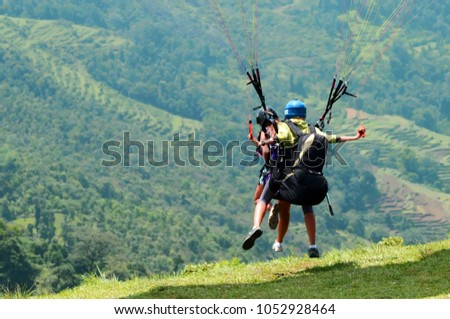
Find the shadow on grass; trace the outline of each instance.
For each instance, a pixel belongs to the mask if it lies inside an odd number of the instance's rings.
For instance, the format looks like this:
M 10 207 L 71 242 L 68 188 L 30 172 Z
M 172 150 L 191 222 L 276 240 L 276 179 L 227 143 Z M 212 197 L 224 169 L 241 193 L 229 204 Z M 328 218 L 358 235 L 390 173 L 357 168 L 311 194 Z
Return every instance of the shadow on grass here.
M 169 299 L 232 299 L 236 298 L 245 299 L 377 299 L 385 298 L 392 299 L 420 299 L 450 293 L 450 250 L 441 250 L 425 257 L 418 261 L 380 266 L 374 266 L 362 268 L 353 263 L 341 263 L 324 267 L 316 267 L 295 273 L 283 274 L 278 273 L 279 278 L 268 282 L 249 284 L 190 285 L 186 286 L 160 286 L 140 294 L 127 296 L 128 298 Z

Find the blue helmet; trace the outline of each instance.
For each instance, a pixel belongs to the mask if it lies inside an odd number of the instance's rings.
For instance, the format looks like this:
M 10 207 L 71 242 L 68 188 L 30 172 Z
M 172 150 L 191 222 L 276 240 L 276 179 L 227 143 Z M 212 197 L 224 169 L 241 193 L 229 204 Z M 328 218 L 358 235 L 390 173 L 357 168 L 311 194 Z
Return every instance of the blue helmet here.
M 301 101 L 297 99 L 289 101 L 286 105 L 284 113 L 286 119 L 290 119 L 296 117 L 306 118 L 306 109 L 307 111 L 305 104 Z

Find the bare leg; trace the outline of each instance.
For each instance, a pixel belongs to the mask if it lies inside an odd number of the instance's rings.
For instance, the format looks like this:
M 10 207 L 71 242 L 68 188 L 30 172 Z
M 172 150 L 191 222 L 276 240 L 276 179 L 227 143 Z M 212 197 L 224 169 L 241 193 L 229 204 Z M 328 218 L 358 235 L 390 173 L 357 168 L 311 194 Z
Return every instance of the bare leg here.
M 290 210 L 291 204 L 287 202 L 280 200 L 278 202 L 279 207 L 279 211 L 280 217 L 278 227 L 278 232 L 276 241 L 280 243 L 282 243 L 287 232 L 289 226 L 290 218 Z
M 273 198 L 274 194 L 271 192 L 268 184 L 266 184 L 258 202 L 255 207 L 254 212 L 254 224 L 252 229 L 244 241 L 241 247 L 245 250 L 248 250 L 252 248 L 255 242 L 255 240 L 261 236 L 263 232 L 260 227 L 263 219 L 266 212 L 267 206 L 271 199 Z
M 255 228 L 260 227 L 261 224 L 266 212 L 267 206 L 266 202 L 260 201 L 256 204 L 254 212 L 254 223 L 253 227 Z
M 306 229 L 308 234 L 309 242 L 310 246 L 315 245 L 316 229 L 316 223 L 315 216 L 313 212 L 304 212 L 304 218 Z
M 262 184 L 258 183 L 255 190 L 254 199 L 254 203 L 257 204 L 260 197 L 264 188 L 264 186 Z
M 316 236 L 316 222 L 314 212 L 312 206 L 302 206 L 303 209 L 305 224 L 308 235 L 310 247 L 308 250 L 308 254 L 310 258 L 318 258 L 320 257 L 320 253 L 315 244 Z
M 259 183 L 258 184 L 255 190 L 254 199 L 255 205 L 257 205 L 260 197 L 264 188 L 264 185 Z M 270 211 L 271 207 L 272 209 L 272 204 L 270 203 L 268 203 L 266 207 L 266 211 Z M 263 216 L 264 218 L 264 215 Z

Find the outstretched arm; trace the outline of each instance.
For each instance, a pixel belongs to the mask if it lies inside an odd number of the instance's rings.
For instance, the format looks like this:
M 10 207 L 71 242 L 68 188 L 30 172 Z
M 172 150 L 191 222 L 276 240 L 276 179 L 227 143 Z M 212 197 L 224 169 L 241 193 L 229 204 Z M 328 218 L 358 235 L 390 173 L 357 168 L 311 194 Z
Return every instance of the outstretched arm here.
M 339 142 L 343 142 L 357 140 L 365 137 L 366 130 L 364 126 L 361 124 L 355 136 L 343 136 L 337 137 L 336 141 Z
M 341 136 L 337 137 L 336 141 L 339 143 L 342 142 L 357 140 L 362 137 L 361 136 L 358 132 L 356 135 L 352 136 Z

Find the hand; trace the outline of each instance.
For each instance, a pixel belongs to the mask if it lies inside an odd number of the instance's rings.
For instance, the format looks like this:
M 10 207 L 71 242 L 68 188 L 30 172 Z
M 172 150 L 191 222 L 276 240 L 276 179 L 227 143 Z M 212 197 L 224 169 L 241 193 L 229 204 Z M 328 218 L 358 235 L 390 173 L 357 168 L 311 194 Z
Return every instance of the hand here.
M 366 134 L 366 129 L 362 123 L 361 123 L 359 128 L 357 132 L 358 139 L 359 138 L 361 137 L 364 138 Z
M 250 133 L 248 134 L 248 138 L 255 146 L 259 146 L 259 143 L 257 139 Z
M 267 127 L 267 131 L 269 136 L 272 137 L 276 134 L 275 130 L 273 126 L 274 125 L 271 125 Z

